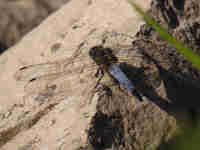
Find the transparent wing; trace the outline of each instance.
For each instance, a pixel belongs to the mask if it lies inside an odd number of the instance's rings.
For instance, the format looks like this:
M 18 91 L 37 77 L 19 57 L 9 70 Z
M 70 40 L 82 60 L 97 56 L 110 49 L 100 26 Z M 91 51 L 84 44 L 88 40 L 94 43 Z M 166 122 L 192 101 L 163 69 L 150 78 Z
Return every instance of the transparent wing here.
M 44 91 L 48 89 L 48 85 L 49 83 L 54 81 L 56 79 L 62 76 L 62 73 L 57 73 L 53 74 L 49 74 L 41 76 L 37 78 L 33 78 L 32 80 L 28 81 L 24 88 L 25 92 L 28 93 L 37 93 L 41 91 Z
M 137 50 L 133 49 L 133 47 L 132 46 L 128 46 L 122 45 L 124 46 L 119 46 L 119 47 L 115 49 L 115 56 L 117 57 L 118 61 L 118 63 L 126 63 L 132 65 L 136 65 L 136 66 L 142 61 L 143 57 L 143 55 Z
M 15 74 L 14 77 L 17 81 L 27 81 L 38 78 L 42 76 L 45 76 L 51 74 L 59 73 L 64 72 L 66 67 L 70 64 L 71 64 L 75 61 L 77 61 L 82 58 L 79 56 L 80 52 L 81 51 L 78 51 L 74 53 L 74 55 L 69 58 L 68 58 L 61 60 L 53 62 L 44 63 L 40 64 L 30 65 L 21 67 Z
M 60 72 L 62 72 L 62 66 L 58 63 L 47 63 L 43 64 L 37 64 L 35 65 L 25 66 L 19 69 L 14 76 L 16 80 L 23 81 L 27 81 L 35 79 L 48 74 L 54 74 Z
M 73 60 L 68 58 L 68 59 L 63 60 L 50 63 L 38 64 L 34 65 L 26 66 L 18 70 L 15 75 L 16 80 L 21 81 L 27 81 L 26 85 L 24 87 L 25 93 L 28 95 L 42 95 L 47 95 L 48 92 L 49 94 L 49 89 L 52 89 L 52 87 L 55 87 L 56 91 L 55 93 L 63 93 L 60 91 L 66 91 L 67 87 L 69 87 L 69 80 L 73 80 L 71 81 L 78 79 L 82 72 L 86 72 L 84 71 L 90 72 L 95 69 L 95 66 L 98 67 L 93 63 L 90 62 L 88 57 L 82 56 L 84 57 L 77 57 Z M 70 79 L 70 77 L 73 77 L 73 79 Z M 67 82 L 64 81 L 67 80 Z

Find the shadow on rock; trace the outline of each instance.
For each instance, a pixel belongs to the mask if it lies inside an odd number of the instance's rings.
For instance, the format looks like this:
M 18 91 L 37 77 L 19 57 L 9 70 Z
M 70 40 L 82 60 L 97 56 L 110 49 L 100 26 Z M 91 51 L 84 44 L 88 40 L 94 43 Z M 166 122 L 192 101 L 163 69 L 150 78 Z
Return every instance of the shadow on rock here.
M 151 101 L 169 114 L 175 116 L 178 121 L 179 119 L 176 114 L 180 111 L 184 111 L 188 112 L 192 120 L 192 121 L 196 122 L 197 116 L 197 111 L 200 107 L 200 103 L 199 99 L 200 95 L 200 87 L 198 83 L 199 82 L 192 82 L 192 81 L 191 77 L 174 73 L 165 69 L 161 66 L 152 58 L 150 58 L 156 65 L 159 71 L 159 78 L 152 76 L 148 77 L 144 72 L 144 68 L 136 68 L 124 63 L 120 64 L 120 68 L 125 72 L 128 77 L 132 82 L 139 92 L 140 93 L 145 96 Z M 160 85 L 162 80 L 164 84 L 165 91 L 167 98 L 165 99 L 160 96 L 156 90 Z
M 181 0 L 177 1 L 178 0 L 173 0 L 173 4 L 176 9 L 180 10 L 184 10 L 185 0 Z
M 200 102 L 198 99 L 199 96 L 200 98 L 200 90 L 199 81 L 194 82 L 192 78 L 192 77 L 189 76 L 185 74 L 180 74 L 174 73 L 168 70 L 167 70 L 160 65 L 159 64 L 157 61 L 152 58 L 149 57 L 156 65 L 159 70 L 160 76 L 164 84 L 166 91 L 167 96 L 171 103 L 172 104 L 177 107 L 189 108 L 193 108 L 196 109 L 200 108 Z
M 174 28 L 178 27 L 180 23 L 179 22 L 178 16 L 176 12 L 173 7 L 169 4 L 168 0 L 163 0 L 165 1 L 158 1 L 158 5 L 157 7 L 162 10 L 161 12 L 164 19 L 168 24 L 170 28 L 174 29 Z M 180 5 L 179 5 L 175 5 L 178 7 L 184 7 Z M 182 5 L 184 5 L 183 3 Z
M 167 95 L 170 100 L 176 107 L 195 108 L 200 108 L 200 103 L 199 99 L 200 95 L 200 87 L 196 84 L 191 82 L 190 78 L 189 77 L 179 76 L 172 72 L 170 72 L 161 67 L 159 67 L 160 73 L 166 89 Z
M 191 120 L 192 118 L 193 123 L 195 123 L 199 120 L 197 120 L 198 110 L 200 107 L 200 103 L 199 99 L 200 95 L 200 90 L 199 81 L 194 81 L 194 80 L 191 76 L 181 73 L 178 74 L 171 71 L 167 70 L 160 65 L 159 64 L 156 60 L 151 57 L 147 55 L 145 56 L 149 57 L 147 58 L 154 62 L 159 70 L 161 80 L 163 81 L 165 89 L 169 103 L 168 103 L 167 107 L 160 107 L 162 108 L 170 114 L 173 115 L 175 115 L 177 118 L 176 113 L 179 111 L 187 111 L 190 115 Z
M 7 51 L 5 50 L 9 48 L 5 45 L 1 43 L 0 44 L 0 55 L 5 51 Z
M 97 113 L 92 119 L 88 133 L 88 143 L 92 145 L 93 149 L 97 150 L 132 149 L 145 149 L 144 143 L 148 143 L 154 142 L 156 136 L 158 136 L 156 140 L 161 139 L 170 133 L 171 129 L 176 127 L 175 123 L 170 124 L 169 121 L 175 120 L 182 123 L 181 121 L 189 122 L 188 125 L 193 125 L 196 120 L 195 113 L 196 109 L 200 107 L 200 103 L 194 98 L 200 96 L 199 89 L 200 89 L 195 83 L 191 82 L 189 77 L 178 75 L 164 68 L 157 62 L 150 57 L 148 58 L 144 53 L 144 62 L 146 57 L 149 63 L 145 63 L 144 67 L 138 68 L 126 63 L 121 63 L 118 65 L 131 81 L 138 92 L 145 97 L 144 101 L 148 100 L 152 102 L 136 102 L 134 98 L 123 93 L 123 90 L 115 90 L 115 92 L 111 86 L 106 87 L 109 89 L 101 93 L 97 106 Z M 162 90 L 162 93 L 157 91 Z
M 92 124 L 91 130 L 89 130 L 88 134 L 88 138 L 90 143 L 93 147 L 96 150 L 101 150 L 113 148 L 113 146 L 122 144 L 124 137 L 124 129 L 123 125 L 122 118 L 119 112 L 114 113 L 112 116 L 108 116 L 100 112 L 93 117 L 91 124 Z
M 169 113 L 171 112 L 170 108 L 172 105 L 167 99 L 163 99 L 160 95 L 159 96 L 156 90 L 160 85 L 161 83 L 161 79 L 155 78 L 154 80 L 152 76 L 150 77 L 147 76 L 144 72 L 144 68 L 136 68 L 132 66 L 125 63 L 121 63 L 123 64 L 120 64 L 120 68 L 125 72 L 128 77 L 132 82 L 140 94 L 148 98 L 148 100 L 150 100 L 157 105 L 163 110 Z

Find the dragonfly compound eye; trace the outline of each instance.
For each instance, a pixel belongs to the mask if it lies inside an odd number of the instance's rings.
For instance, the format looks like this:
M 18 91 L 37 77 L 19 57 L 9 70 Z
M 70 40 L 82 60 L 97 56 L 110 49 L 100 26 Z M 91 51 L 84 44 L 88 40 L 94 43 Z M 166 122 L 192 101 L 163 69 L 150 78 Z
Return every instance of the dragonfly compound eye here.
M 116 62 L 117 60 L 117 59 L 113 54 L 111 49 L 109 48 L 105 48 L 101 46 L 96 46 L 92 48 L 91 48 L 89 52 L 90 57 L 99 65 L 109 65 L 113 62 Z
M 89 52 L 90 57 L 94 59 L 98 52 L 98 47 L 96 46 L 92 48 L 91 48 Z

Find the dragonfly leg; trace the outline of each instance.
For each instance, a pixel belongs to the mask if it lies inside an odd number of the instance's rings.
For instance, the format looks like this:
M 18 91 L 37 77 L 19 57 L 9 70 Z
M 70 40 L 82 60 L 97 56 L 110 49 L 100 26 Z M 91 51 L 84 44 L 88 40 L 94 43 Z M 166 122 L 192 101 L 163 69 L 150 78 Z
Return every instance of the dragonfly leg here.
M 99 77 L 100 74 L 100 77 L 103 77 L 104 73 L 102 69 L 100 68 L 98 68 L 96 74 L 95 72 L 95 77 Z
M 141 101 L 143 101 L 142 95 L 136 90 L 133 90 L 133 92 L 131 94 L 135 96 Z

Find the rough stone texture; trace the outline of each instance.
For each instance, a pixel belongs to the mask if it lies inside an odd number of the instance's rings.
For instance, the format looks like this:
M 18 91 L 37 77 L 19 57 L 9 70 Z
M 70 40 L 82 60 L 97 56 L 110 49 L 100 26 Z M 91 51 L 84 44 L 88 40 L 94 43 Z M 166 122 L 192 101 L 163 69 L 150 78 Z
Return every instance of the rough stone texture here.
M 12 46 L 17 42 L 28 32 L 35 27 L 40 24 L 42 20 L 43 20 L 50 14 L 59 8 L 67 2 L 70 0 L 27 0 L 1 0 L 0 3 L 0 16 L 1 20 L 0 27 L 0 54 L 5 50 L 11 46 Z
M 198 108 L 200 105 L 199 101 L 194 99 L 199 96 L 199 81 L 200 75 L 198 71 L 187 61 L 171 46 L 166 42 L 160 39 L 157 33 L 150 28 L 144 25 L 141 30 L 137 35 L 140 40 L 136 42 L 140 49 L 143 49 L 143 53 L 147 55 L 152 59 L 156 60 L 156 62 L 160 65 L 161 71 L 163 75 L 163 79 L 165 82 L 165 86 L 168 87 L 168 95 L 173 103 L 179 106 L 194 108 Z M 200 6 L 197 0 L 182 0 L 179 5 L 174 1 L 170 1 L 166 0 L 164 1 L 154 0 L 151 11 L 149 12 L 161 25 L 166 27 L 169 31 L 174 36 L 185 44 L 193 48 L 193 49 L 199 55 L 199 22 Z M 147 43 L 148 45 L 148 50 L 147 47 Z
M 162 54 L 159 50 L 163 46 L 153 42 L 157 40 L 164 44 L 158 37 L 154 39 L 155 32 L 149 28 L 144 26 L 137 35 L 137 37 L 134 37 L 144 23 L 142 20 L 126 1 L 116 0 L 88 0 L 84 1 L 74 0 L 70 2 L 22 39 L 21 41 L 0 57 L 0 87 L 1 91 L 0 98 L 0 148 L 4 150 L 10 149 L 15 150 L 37 150 L 35 149 L 68 150 L 104 150 L 109 149 L 130 150 L 134 149 L 138 150 L 153 149 L 169 140 L 175 132 L 177 128 L 177 121 L 183 121 L 185 122 L 189 120 L 189 114 L 185 108 L 177 106 L 172 103 L 174 97 L 168 93 L 170 89 L 177 90 L 172 85 L 169 89 L 165 83 L 177 81 L 172 79 L 170 70 L 174 65 L 167 56 Z M 110 48 L 119 60 L 118 64 L 127 75 L 137 89 L 143 96 L 143 101 L 139 101 L 137 97 L 128 95 L 127 91 L 119 86 L 117 82 L 104 73 L 103 76 L 95 76 L 98 68 L 89 56 L 88 53 L 92 47 L 100 45 L 105 48 Z M 142 6 L 148 9 L 151 1 L 146 1 L 137 0 Z M 153 8 L 162 2 L 156 0 L 153 4 Z M 158 9 L 155 13 L 160 14 Z M 161 64 L 155 61 L 154 59 L 158 60 Z M 168 50 L 169 46 L 164 48 Z M 151 55 L 155 54 L 155 58 Z
M 141 27 L 140 33 L 139 31 L 136 36 L 138 40 L 134 42 L 134 45 L 137 46 L 146 57 L 149 61 L 153 61 L 159 69 L 160 74 L 166 90 L 166 95 L 168 100 L 175 110 L 171 115 L 175 116 L 179 120 L 184 120 L 186 114 L 192 118 L 192 126 L 196 128 L 198 121 L 199 117 L 199 113 L 200 103 L 198 99 L 199 95 L 200 86 L 199 82 L 200 76 L 199 72 L 182 56 L 171 46 L 167 42 L 162 40 L 156 32 L 151 28 L 146 25 Z M 195 0 L 182 0 L 177 3 L 177 1 L 173 0 L 172 1 L 168 0 L 160 1 L 162 0 L 153 0 L 152 7 L 149 13 L 152 17 L 169 31 L 173 35 L 178 39 L 188 46 L 189 46 L 199 55 L 199 24 L 200 6 L 199 1 Z M 189 122 L 185 122 L 182 124 L 187 126 Z M 185 112 L 184 115 L 181 113 Z

